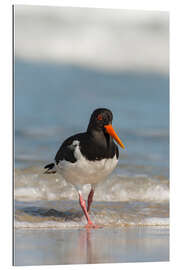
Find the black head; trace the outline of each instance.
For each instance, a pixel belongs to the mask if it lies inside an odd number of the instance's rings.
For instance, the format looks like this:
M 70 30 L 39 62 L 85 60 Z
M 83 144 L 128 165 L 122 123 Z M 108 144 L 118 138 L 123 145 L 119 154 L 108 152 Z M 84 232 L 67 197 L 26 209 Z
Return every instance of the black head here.
M 109 141 L 110 136 L 114 139 L 115 139 L 118 144 L 123 148 L 125 148 L 122 142 L 117 135 L 112 126 L 113 115 L 111 111 L 107 109 L 103 108 L 99 108 L 94 111 L 91 116 L 88 127 L 87 132 L 92 134 L 94 133 L 97 137 L 97 133 L 100 134 L 100 133 L 104 136 L 105 136 L 108 141 Z
M 109 110 L 105 108 L 99 108 L 94 111 L 91 116 L 88 127 L 88 132 L 90 129 L 99 130 L 104 130 L 104 126 L 107 125 L 112 124 L 113 116 L 112 112 Z

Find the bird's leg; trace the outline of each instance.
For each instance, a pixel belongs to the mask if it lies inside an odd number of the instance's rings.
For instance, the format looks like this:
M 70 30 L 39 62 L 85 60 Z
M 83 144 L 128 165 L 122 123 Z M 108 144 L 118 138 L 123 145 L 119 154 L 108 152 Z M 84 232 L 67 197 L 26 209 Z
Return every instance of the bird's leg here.
M 93 224 L 91 220 L 90 219 L 88 212 L 86 208 L 86 203 L 82 196 L 80 192 L 79 193 L 79 202 L 82 209 L 87 220 L 88 224 Z
M 86 208 L 86 203 L 82 196 L 80 190 L 79 192 L 79 202 L 82 209 L 86 218 L 88 223 L 87 224 L 85 227 L 88 228 L 100 228 L 100 226 L 93 224 L 91 220 L 90 219 L 88 212 Z
M 93 200 L 94 190 L 92 187 L 91 190 L 88 196 L 88 204 L 87 211 L 89 214 L 91 204 Z

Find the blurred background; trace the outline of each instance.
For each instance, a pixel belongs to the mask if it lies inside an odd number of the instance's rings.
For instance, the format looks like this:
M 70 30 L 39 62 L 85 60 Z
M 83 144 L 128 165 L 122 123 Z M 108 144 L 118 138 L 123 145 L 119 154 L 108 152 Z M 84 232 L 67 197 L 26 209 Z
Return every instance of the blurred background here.
M 99 107 L 105 107 L 111 109 L 114 115 L 113 126 L 126 146 L 126 150 L 120 150 L 120 173 L 128 175 L 140 174 L 162 176 L 168 177 L 169 169 L 169 47 L 169 22 L 168 13 L 156 11 L 137 11 L 101 9 L 26 6 L 16 5 L 14 13 L 15 24 L 14 28 L 15 38 L 14 80 L 15 114 L 15 167 L 19 169 L 34 166 L 43 166 L 52 161 L 60 145 L 65 138 L 75 133 L 82 132 L 86 130 L 90 116 L 93 110 Z

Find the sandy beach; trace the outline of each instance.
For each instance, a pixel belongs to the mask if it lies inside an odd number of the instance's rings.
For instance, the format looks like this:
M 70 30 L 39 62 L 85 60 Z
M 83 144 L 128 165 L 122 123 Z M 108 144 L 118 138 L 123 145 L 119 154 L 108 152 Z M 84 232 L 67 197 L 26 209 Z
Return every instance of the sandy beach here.
M 93 230 L 79 229 L 68 229 L 58 230 L 54 229 L 42 230 L 17 229 L 15 233 L 15 255 L 14 262 L 16 266 L 37 265 L 43 265 L 82 264 L 111 263 L 140 262 L 148 262 L 169 261 L 169 229 L 165 227 L 147 226 L 149 227 L 110 227 Z

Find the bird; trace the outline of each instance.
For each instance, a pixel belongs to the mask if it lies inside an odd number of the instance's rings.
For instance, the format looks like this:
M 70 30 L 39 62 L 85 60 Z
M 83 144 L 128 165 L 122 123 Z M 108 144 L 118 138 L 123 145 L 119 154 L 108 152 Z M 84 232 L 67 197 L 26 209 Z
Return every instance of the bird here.
M 99 228 L 100 226 L 92 222 L 89 214 L 96 186 L 107 178 L 117 166 L 119 156 L 119 152 L 117 144 L 124 149 L 124 145 L 116 133 L 112 126 L 113 115 L 110 109 L 103 108 L 98 108 L 92 112 L 86 132 L 76 134 L 68 138 L 64 141 L 55 155 L 54 162 L 49 164 L 43 168 L 47 170 L 43 173 L 51 174 L 49 173 L 59 173 L 65 180 L 73 185 L 77 191 L 79 196 L 79 202 L 87 221 L 85 228 Z M 82 186 L 90 183 L 91 189 L 87 199 L 87 206 L 82 194 Z

